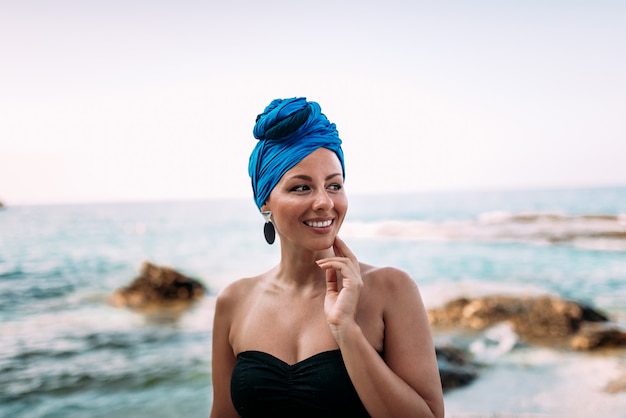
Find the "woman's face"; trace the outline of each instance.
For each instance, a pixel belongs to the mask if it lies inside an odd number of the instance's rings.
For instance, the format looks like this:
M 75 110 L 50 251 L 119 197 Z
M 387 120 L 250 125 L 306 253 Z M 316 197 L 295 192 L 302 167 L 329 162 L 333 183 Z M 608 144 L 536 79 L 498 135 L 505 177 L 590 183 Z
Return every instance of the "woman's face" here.
M 343 180 L 341 163 L 333 151 L 324 148 L 320 148 L 313 152 L 291 169 L 285 173 L 270 195 L 266 204 L 262 206 L 263 211 L 272 211 L 272 219 L 277 231 L 281 237 L 281 242 L 288 241 L 315 251 L 327 249 L 331 247 L 346 215 L 348 203 L 343 187 Z

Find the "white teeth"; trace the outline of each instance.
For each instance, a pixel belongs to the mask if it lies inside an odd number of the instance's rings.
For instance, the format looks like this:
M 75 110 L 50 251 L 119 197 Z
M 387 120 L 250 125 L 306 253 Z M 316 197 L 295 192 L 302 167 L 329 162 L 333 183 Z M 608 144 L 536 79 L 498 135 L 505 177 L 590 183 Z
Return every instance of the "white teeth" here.
M 309 226 L 319 228 L 326 227 L 330 226 L 332 224 L 332 220 L 326 220 L 328 221 L 316 222 L 304 222 Z

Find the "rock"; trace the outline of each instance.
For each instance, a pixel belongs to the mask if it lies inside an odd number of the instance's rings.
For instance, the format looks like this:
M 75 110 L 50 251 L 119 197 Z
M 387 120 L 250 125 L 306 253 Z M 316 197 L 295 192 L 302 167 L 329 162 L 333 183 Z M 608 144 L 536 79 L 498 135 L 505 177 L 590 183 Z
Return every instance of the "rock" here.
M 554 338 L 559 339 L 567 337 L 578 331 L 582 323 L 588 321 L 607 321 L 607 318 L 603 315 L 586 306 L 576 302 L 545 296 L 528 300 L 523 310 L 512 319 L 514 329 L 519 335 L 528 340 Z
M 453 300 L 440 308 L 428 310 L 429 319 L 432 326 L 439 327 L 461 326 L 476 330 L 482 330 L 501 322 L 509 322 L 513 330 L 526 342 L 561 343 L 576 334 L 584 323 L 601 323 L 609 321 L 606 316 L 590 307 L 580 303 L 548 296 L 534 297 L 525 296 L 521 297 L 495 295 L 472 299 L 462 298 Z M 582 347 L 584 343 L 578 344 Z
M 626 347 L 626 331 L 619 328 L 616 324 L 610 323 L 584 323 L 578 332 L 572 339 L 570 343 L 571 347 L 577 350 L 589 350 L 599 348 Z
M 429 309 L 427 312 L 430 324 L 435 326 L 446 327 L 456 326 L 461 324 L 461 319 L 463 316 L 463 308 L 470 303 L 470 300 L 465 298 L 457 298 L 459 299 L 454 299 L 448 302 L 441 308 Z
M 507 297 L 493 296 L 495 297 L 487 297 L 473 300 L 464 306 L 461 312 L 461 320 L 464 325 L 474 329 L 483 329 L 491 326 L 497 323 L 508 320 L 522 313 L 524 309 L 524 299 L 518 299 Z
M 461 349 L 453 346 L 445 345 L 447 346 L 437 346 L 436 351 L 438 366 L 443 390 L 446 391 L 467 385 L 474 381 L 478 375 L 478 369 L 470 360 L 469 354 Z
M 145 313 L 157 312 L 162 310 L 183 311 L 190 307 L 205 295 L 206 290 L 201 282 L 183 275 L 172 268 L 155 265 L 144 261 L 140 275 L 133 280 L 130 285 L 116 290 L 111 297 L 110 301 L 114 306 L 125 307 Z

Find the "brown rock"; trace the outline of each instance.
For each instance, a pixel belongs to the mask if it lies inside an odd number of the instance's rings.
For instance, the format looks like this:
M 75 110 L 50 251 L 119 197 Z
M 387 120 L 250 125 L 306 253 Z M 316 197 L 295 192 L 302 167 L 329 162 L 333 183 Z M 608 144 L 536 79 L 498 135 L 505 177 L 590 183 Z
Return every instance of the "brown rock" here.
M 616 324 L 610 323 L 584 323 L 578 332 L 572 339 L 570 343 L 571 347 L 577 350 L 589 350 L 599 348 L 622 347 L 626 347 L 626 332 L 619 328 Z
M 444 327 L 447 326 L 457 326 L 461 321 L 463 309 L 471 300 L 464 298 L 458 298 L 460 299 L 455 299 L 446 303 L 444 307 L 437 309 L 431 309 L 427 311 L 430 324 Z
M 462 298 L 450 301 L 441 308 L 432 309 L 428 311 L 429 319 L 432 326 L 439 327 L 461 326 L 476 330 L 481 330 L 501 322 L 509 322 L 514 330 L 522 340 L 538 342 L 553 342 L 567 338 L 577 333 L 582 324 L 593 322 L 604 322 L 608 321 L 606 316 L 590 307 L 580 303 L 548 296 L 534 297 L 523 297 L 492 295 L 471 300 L 466 298 Z
M 583 317 L 583 310 L 581 306 L 574 302 L 548 297 L 541 297 L 528 300 L 523 310 L 516 316 L 512 320 L 514 330 L 521 336 L 532 339 L 541 338 L 565 338 L 578 330 Z
M 511 297 L 497 296 L 492 296 L 473 300 L 464 307 L 462 313 L 462 324 L 473 329 L 483 329 L 491 326 L 497 323 L 508 320 L 521 313 L 525 308 L 525 300 Z
M 114 306 L 125 307 L 144 312 L 157 311 L 161 309 L 178 309 L 183 310 L 189 307 L 196 301 L 202 298 L 206 292 L 205 287 L 198 281 L 183 275 L 172 268 L 155 265 L 144 261 L 140 275 L 133 280 L 130 285 L 116 290 L 113 294 L 110 301 Z

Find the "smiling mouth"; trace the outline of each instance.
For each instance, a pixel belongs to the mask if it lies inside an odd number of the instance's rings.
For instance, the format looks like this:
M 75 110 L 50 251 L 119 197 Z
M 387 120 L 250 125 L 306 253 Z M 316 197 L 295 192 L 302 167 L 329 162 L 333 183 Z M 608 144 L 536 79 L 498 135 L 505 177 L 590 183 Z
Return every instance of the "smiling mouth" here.
M 304 223 L 308 226 L 316 228 L 322 228 L 330 226 L 333 222 L 333 220 L 327 220 L 325 221 L 305 221 Z

